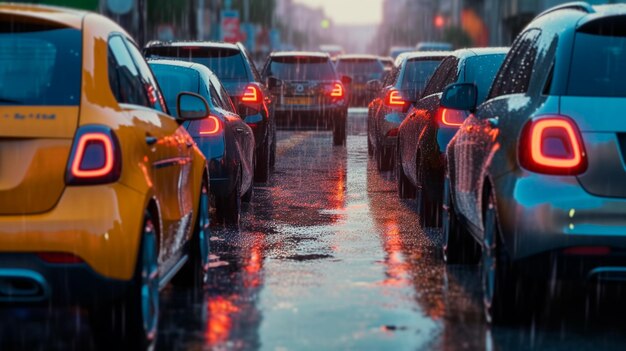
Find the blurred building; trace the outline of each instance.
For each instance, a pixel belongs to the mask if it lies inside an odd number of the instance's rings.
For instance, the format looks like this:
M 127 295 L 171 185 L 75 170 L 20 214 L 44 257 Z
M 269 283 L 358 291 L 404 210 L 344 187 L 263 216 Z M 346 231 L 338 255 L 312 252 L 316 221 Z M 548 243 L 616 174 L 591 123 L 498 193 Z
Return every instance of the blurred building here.
M 333 35 L 335 28 L 333 21 L 329 19 L 322 8 L 315 8 L 290 0 L 277 0 L 274 16 L 274 23 L 276 27 L 280 29 L 283 49 L 318 50 L 319 46 L 325 44 L 336 44 Z

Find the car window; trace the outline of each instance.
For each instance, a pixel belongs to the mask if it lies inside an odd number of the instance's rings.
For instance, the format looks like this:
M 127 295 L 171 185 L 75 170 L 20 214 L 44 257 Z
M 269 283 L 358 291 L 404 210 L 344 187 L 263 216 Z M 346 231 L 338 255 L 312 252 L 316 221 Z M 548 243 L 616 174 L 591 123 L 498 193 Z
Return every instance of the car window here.
M 578 96 L 626 97 L 626 64 L 626 29 L 621 21 L 606 19 L 594 22 L 582 28 L 576 33 L 567 89 L 567 95 Z
M 395 85 L 396 82 L 399 75 L 400 69 L 400 67 L 395 66 L 391 71 L 385 78 L 383 85 L 385 87 Z
M 112 36 L 109 40 L 109 73 L 111 88 L 118 102 L 123 103 L 127 103 L 147 107 L 151 107 L 146 91 L 138 71 L 126 46 L 121 36 Z
M 359 59 L 361 58 L 349 59 L 339 59 L 336 65 L 336 69 L 339 74 L 351 76 L 356 75 L 369 75 L 373 76 L 372 79 L 379 78 L 381 77 L 384 71 L 384 67 L 381 62 L 377 59 Z
M 163 47 L 150 47 L 145 50 L 146 57 L 157 58 L 173 58 L 182 59 L 201 64 L 207 67 L 223 81 L 248 81 L 248 73 L 244 63 L 244 59 L 239 49 L 232 48 L 188 46 L 182 47 L 165 46 Z
M 432 77 L 427 84 L 422 96 L 428 96 L 434 94 L 441 93 L 446 86 L 456 81 L 458 74 L 457 63 L 458 65 L 458 59 L 455 57 L 448 57 L 442 62 L 433 74 Z
M 136 66 L 138 68 L 139 74 L 147 92 L 149 102 L 151 107 L 159 111 L 166 112 L 167 110 L 165 106 L 163 106 L 163 98 L 158 84 L 144 58 L 135 44 L 127 40 L 125 40 L 128 50 L 131 55 Z
M 82 36 L 80 30 L 22 23 L 11 21 L 3 20 L 0 33 L 0 94 L 1 104 L 36 105 L 79 105 L 81 96 Z
M 216 97 L 219 101 L 222 108 L 230 112 L 235 113 L 235 109 L 233 105 L 232 101 L 230 97 L 219 80 L 216 76 L 211 76 L 210 79 L 211 84 L 211 88 L 215 90 Z M 213 90 L 212 93 L 213 96 Z
M 197 71 L 189 68 L 165 64 L 159 64 L 151 63 L 150 66 L 157 80 L 162 92 L 167 107 L 172 115 L 176 117 L 176 110 L 177 98 L 179 93 L 185 91 L 196 93 L 199 93 L 199 77 Z
M 334 68 L 328 57 L 293 56 L 287 56 L 283 57 L 273 57 L 264 76 L 273 76 L 283 80 L 332 80 L 336 79 Z
M 244 59 L 245 59 L 247 65 L 249 66 L 253 76 L 254 81 L 258 82 L 262 82 L 261 76 L 258 71 L 255 64 L 246 48 L 244 46 L 240 45 L 240 47 L 244 55 Z
M 410 59 L 406 63 L 403 76 L 401 89 L 405 90 L 410 89 L 414 89 L 419 91 L 423 90 L 434 72 L 441 62 L 441 59 L 429 60 Z
M 540 30 L 532 29 L 521 35 L 516 41 L 497 75 L 497 79 L 494 82 L 489 97 L 492 98 L 503 95 L 527 93 L 537 54 L 537 48 L 536 44 L 540 34 Z
M 486 98 L 492 83 L 506 55 L 504 54 L 494 54 L 492 55 L 484 55 L 469 57 L 465 62 L 464 73 L 464 82 L 469 83 L 474 83 L 478 89 L 478 93 L 477 100 L 478 104 L 482 103 Z

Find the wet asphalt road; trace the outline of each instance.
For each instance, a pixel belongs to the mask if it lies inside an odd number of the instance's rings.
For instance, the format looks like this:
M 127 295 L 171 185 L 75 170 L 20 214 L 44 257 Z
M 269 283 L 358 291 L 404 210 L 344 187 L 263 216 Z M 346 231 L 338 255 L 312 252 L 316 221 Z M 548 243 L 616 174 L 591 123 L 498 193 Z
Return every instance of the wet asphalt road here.
M 483 320 L 480 299 L 479 266 L 445 266 L 437 254 L 442 234 L 436 229 L 420 230 L 413 202 L 399 200 L 395 191 L 395 180 L 392 173 L 379 174 L 367 155 L 365 110 L 352 110 L 349 119 L 349 135 L 346 147 L 333 147 L 330 132 L 279 132 L 277 165 L 270 184 L 255 189 L 253 202 L 245 208 L 240 231 L 213 228 L 210 288 L 204 293 L 167 288 L 163 295 L 158 350 L 529 350 L 626 350 L 626 304 L 619 298 L 603 308 L 612 312 L 588 313 L 584 298 L 559 299 L 529 324 L 490 329 Z M 89 350 L 93 347 L 84 313 L 77 311 L 19 311 L 3 312 L 0 327 L 1 349 L 36 350 Z

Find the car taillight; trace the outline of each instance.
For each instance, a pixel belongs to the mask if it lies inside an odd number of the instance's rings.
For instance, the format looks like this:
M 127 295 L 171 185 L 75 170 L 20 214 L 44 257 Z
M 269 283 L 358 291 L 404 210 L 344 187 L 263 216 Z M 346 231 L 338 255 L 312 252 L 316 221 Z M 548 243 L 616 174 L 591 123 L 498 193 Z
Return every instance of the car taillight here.
M 216 117 L 212 115 L 200 121 L 199 135 L 204 136 L 208 136 L 218 134 L 221 130 L 221 121 Z
M 336 98 L 343 98 L 344 96 L 344 89 L 342 84 L 340 83 L 335 83 L 331 91 L 330 96 Z
M 438 110 L 438 120 L 443 126 L 448 127 L 458 127 L 462 125 L 467 116 L 466 112 L 462 110 L 451 109 L 440 107 Z
M 81 128 L 77 133 L 70 157 L 66 174 L 66 183 L 69 185 L 81 185 L 110 183 L 118 180 L 121 173 L 121 152 L 119 146 L 118 140 L 110 129 L 98 126 L 87 126 Z
M 577 126 L 574 121 L 569 118 L 561 116 L 548 116 L 529 121 L 523 129 L 519 146 L 519 156 L 522 167 L 534 172 L 558 175 L 573 175 L 583 173 L 587 167 L 587 161 L 584 146 Z
M 246 86 L 244 93 L 241 99 L 242 102 L 253 103 L 261 103 L 263 98 L 261 90 L 256 86 L 251 84 L 251 85 Z
M 385 101 L 388 106 L 393 107 L 405 107 L 406 104 L 407 106 L 407 101 L 405 101 L 400 92 L 400 91 L 393 89 L 388 92 L 387 97 Z

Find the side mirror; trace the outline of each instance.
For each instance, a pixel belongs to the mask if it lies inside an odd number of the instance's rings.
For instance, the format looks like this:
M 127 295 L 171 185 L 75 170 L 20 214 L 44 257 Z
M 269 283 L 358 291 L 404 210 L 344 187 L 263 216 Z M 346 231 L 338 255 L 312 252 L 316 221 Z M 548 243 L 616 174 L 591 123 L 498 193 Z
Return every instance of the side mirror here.
M 440 104 L 445 108 L 475 112 L 477 105 L 477 88 L 475 84 L 471 83 L 459 83 L 447 86 L 443 91 Z
M 352 82 L 352 78 L 351 78 L 347 76 L 342 76 L 341 79 L 342 84 L 345 85 L 350 85 Z
M 177 113 L 178 119 L 183 120 L 194 120 L 206 118 L 209 114 L 209 107 L 207 101 L 201 96 L 197 94 L 189 92 L 180 92 L 177 97 Z
M 269 89 L 273 89 L 279 87 L 281 87 L 283 84 L 282 80 L 279 79 L 273 76 L 269 76 L 266 80 L 266 84 Z
M 371 80 L 367 82 L 366 85 L 369 91 L 373 93 L 378 93 L 382 88 L 382 82 L 378 80 Z

